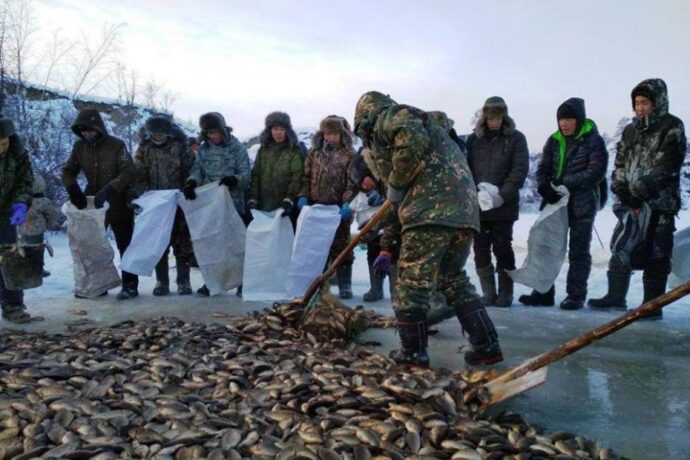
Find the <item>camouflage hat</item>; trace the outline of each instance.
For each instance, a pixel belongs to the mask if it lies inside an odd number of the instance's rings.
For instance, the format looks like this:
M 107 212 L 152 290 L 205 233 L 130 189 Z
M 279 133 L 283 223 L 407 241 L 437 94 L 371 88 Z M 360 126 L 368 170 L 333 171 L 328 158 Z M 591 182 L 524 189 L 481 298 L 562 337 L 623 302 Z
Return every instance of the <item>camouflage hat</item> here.
M 485 117 L 503 117 L 507 116 L 508 112 L 508 108 L 503 98 L 496 96 L 492 96 L 487 99 L 483 105 L 482 112 Z
M 6 117 L 2 117 L 4 118 L 0 118 L 0 139 L 8 138 L 16 133 L 15 127 L 12 120 Z
M 446 113 L 442 111 L 430 111 L 426 113 L 432 120 L 444 129 L 444 131 L 449 132 L 453 128 L 454 124 L 454 120 L 448 117 Z
M 355 133 L 362 139 L 368 138 L 372 128 L 376 117 L 380 112 L 389 107 L 397 103 L 387 95 L 376 91 L 370 91 L 361 96 L 356 105 L 354 121 Z

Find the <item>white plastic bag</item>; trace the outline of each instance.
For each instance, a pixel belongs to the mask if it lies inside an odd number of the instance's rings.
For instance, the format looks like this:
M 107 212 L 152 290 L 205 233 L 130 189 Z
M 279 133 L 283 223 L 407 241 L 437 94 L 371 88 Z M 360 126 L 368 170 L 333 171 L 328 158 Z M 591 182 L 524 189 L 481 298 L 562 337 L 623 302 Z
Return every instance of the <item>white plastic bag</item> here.
M 528 254 L 521 268 L 507 272 L 514 281 L 532 288 L 541 293 L 547 292 L 555 282 L 565 258 L 568 240 L 567 236 L 569 227 L 568 220 L 568 205 L 569 194 L 565 186 L 557 186 L 556 190 L 563 195 L 556 204 L 547 204 L 541 212 L 529 232 L 528 241 Z
M 499 207 L 503 204 L 503 200 L 500 195 L 498 187 L 488 182 L 481 182 L 477 185 L 478 189 L 478 200 L 481 211 L 487 211 Z
M 289 298 L 303 295 L 311 283 L 323 272 L 334 237 L 341 220 L 339 207 L 335 205 L 314 205 L 303 207 L 299 217 L 293 247 L 293 252 L 288 271 L 288 283 L 287 294 Z
M 178 201 L 179 190 L 158 190 L 147 192 L 133 202 L 142 208 L 141 213 L 136 216 L 134 230 L 131 242 L 122 257 L 119 269 L 142 276 L 151 276 L 156 265 L 169 245 Z
M 674 245 L 672 255 L 672 276 L 670 280 L 669 285 L 674 288 L 683 283 L 690 281 L 690 227 L 674 232 Z
M 254 218 L 247 229 L 243 278 L 243 300 L 274 300 L 287 299 L 287 272 L 284 268 L 289 266 L 292 254 L 294 235 L 289 217 L 280 217 L 284 209 L 279 209 L 272 212 L 253 211 Z
M 88 298 L 94 298 L 109 290 L 121 285 L 120 277 L 113 261 L 114 251 L 108 239 L 104 223 L 107 209 L 107 202 L 104 208 L 95 209 L 93 203 L 93 197 L 88 197 L 88 207 L 81 211 L 69 202 L 64 203 L 61 209 L 63 213 L 67 218 L 66 225 L 70 249 L 73 261 L 73 269 L 75 285 L 74 292 L 78 296 Z
M 350 207 L 355 213 L 356 220 L 358 228 L 362 228 L 380 208 L 382 206 L 377 206 L 373 207 L 368 204 L 368 198 L 364 192 L 359 192 L 351 202 Z
M 235 208 L 227 187 L 219 185 L 218 181 L 196 188 L 196 200 L 187 200 L 181 194 L 178 199 L 178 203 L 184 212 L 191 236 L 195 256 L 205 283 L 211 295 L 217 295 L 240 285 L 242 281 L 242 274 L 246 233 L 244 224 Z

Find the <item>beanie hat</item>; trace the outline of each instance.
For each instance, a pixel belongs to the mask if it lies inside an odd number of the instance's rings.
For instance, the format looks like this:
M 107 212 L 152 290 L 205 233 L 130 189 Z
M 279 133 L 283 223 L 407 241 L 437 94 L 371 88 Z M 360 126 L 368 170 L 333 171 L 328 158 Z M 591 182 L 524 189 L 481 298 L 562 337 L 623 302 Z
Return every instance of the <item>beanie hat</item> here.
M 575 109 L 569 105 L 565 104 L 565 103 L 558 107 L 557 114 L 557 120 L 566 119 L 577 119 L 578 115 Z

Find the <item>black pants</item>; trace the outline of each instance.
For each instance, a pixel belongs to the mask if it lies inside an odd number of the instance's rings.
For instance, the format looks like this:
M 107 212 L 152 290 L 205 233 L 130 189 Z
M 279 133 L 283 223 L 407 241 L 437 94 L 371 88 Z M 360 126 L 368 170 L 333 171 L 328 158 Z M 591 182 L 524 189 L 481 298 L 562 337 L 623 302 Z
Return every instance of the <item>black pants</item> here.
M 10 214 L 0 213 L 0 245 L 13 244 L 17 242 L 16 227 L 10 224 L 9 221 Z M 23 290 L 13 290 L 7 289 L 1 272 L 0 273 L 0 302 L 4 305 L 23 305 Z
M 116 240 L 116 245 L 121 257 L 128 247 L 131 241 L 134 229 L 134 221 L 133 217 L 128 219 L 121 219 L 108 223 L 113 232 Z M 138 276 L 134 274 L 125 271 L 121 271 L 123 287 L 138 288 Z
M 180 261 L 187 264 L 191 263 L 191 260 L 193 256 L 193 250 L 191 238 L 185 216 L 182 210 L 178 206 L 174 219 L 171 235 L 171 240 L 162 257 L 161 260 L 167 259 L 170 247 L 172 247 L 174 256 Z
M 569 235 L 568 252 L 569 268 L 567 276 L 567 285 L 566 287 L 567 295 L 572 298 L 585 300 L 587 293 L 587 288 L 588 280 L 591 270 L 591 264 L 592 260 L 590 250 L 594 219 L 594 214 L 590 217 L 576 217 L 569 211 Z
M 512 246 L 514 220 L 491 220 L 491 221 L 480 221 L 480 232 L 474 237 L 473 246 L 475 262 L 476 268 L 488 267 L 492 262 L 491 254 L 492 250 L 496 260 L 496 270 L 511 270 L 515 269 L 515 258 Z

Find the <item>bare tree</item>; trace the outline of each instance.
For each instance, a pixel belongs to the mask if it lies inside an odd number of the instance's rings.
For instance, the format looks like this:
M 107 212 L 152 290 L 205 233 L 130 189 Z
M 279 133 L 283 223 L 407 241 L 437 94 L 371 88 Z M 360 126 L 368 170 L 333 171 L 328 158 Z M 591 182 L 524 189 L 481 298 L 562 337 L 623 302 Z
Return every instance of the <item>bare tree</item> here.
M 98 88 L 117 66 L 115 58 L 119 52 L 120 36 L 125 23 L 111 25 L 105 25 L 98 40 L 94 41 L 85 35 L 83 36 L 79 51 L 73 62 L 73 83 L 71 91 L 71 98 L 73 99 L 82 94 L 89 94 Z
M 25 72 L 25 65 L 30 53 L 31 43 L 30 38 L 35 31 L 34 23 L 35 19 L 32 6 L 29 0 L 7 0 L 3 3 L 6 10 L 4 13 L 6 21 L 6 35 L 3 39 L 7 41 L 6 51 L 8 60 L 12 66 L 11 73 L 17 84 L 15 86 L 18 105 L 17 110 L 18 120 L 21 127 L 27 125 L 27 119 L 25 98 L 19 97 L 24 88 L 28 76 Z
M 55 29 L 52 34 L 52 38 L 50 44 L 41 57 L 36 63 L 42 65 L 44 69 L 44 73 L 42 79 L 42 85 L 43 91 L 40 99 L 44 100 L 48 86 L 54 76 L 56 70 L 75 49 L 75 44 L 73 41 L 63 38 L 61 29 Z

